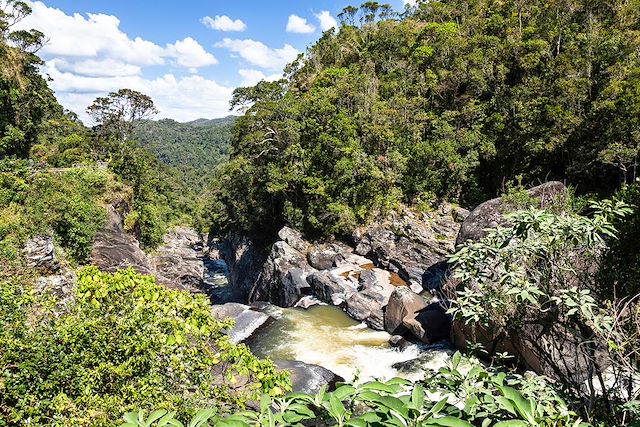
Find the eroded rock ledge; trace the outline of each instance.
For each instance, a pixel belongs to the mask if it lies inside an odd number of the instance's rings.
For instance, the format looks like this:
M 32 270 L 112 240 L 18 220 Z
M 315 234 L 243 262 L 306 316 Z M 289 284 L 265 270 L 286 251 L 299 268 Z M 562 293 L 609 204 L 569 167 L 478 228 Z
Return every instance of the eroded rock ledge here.
M 278 234 L 278 240 L 265 251 L 261 251 L 247 238 L 234 235 L 228 237 L 221 255 L 227 261 L 231 272 L 230 279 L 232 286 L 245 290 L 248 302 L 267 301 L 282 307 L 307 306 L 319 301 L 341 307 L 354 319 L 365 322 L 372 329 L 385 330 L 393 334 L 410 334 L 415 339 L 430 343 L 450 336 L 450 321 L 439 301 L 439 290 L 446 275 L 446 257 L 454 251 L 454 244 L 460 225 L 459 221 L 469 213 L 465 210 L 445 204 L 430 213 L 418 213 L 407 210 L 390 216 L 387 220 L 355 231 L 349 244 L 339 241 L 309 241 L 298 231 L 285 226 Z

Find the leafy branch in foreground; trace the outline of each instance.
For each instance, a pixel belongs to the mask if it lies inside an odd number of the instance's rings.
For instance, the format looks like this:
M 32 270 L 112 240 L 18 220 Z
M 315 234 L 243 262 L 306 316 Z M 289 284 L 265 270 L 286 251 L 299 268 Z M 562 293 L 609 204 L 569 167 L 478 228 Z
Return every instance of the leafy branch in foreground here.
M 590 419 L 600 411 L 619 419 L 625 416 L 615 411 L 616 406 L 631 397 L 617 377 L 629 373 L 618 370 L 612 358 L 611 350 L 626 339 L 622 334 L 616 332 L 614 319 L 619 315 L 612 307 L 618 306 L 611 295 L 604 298 L 598 291 L 597 273 L 600 269 L 608 241 L 617 238 L 613 220 L 631 214 L 632 207 L 621 201 L 606 200 L 591 204 L 591 217 L 568 213 L 557 214 L 533 209 L 508 214 L 512 226 L 493 229 L 480 241 L 468 243 L 449 259 L 453 266 L 453 277 L 460 282 L 450 310 L 467 335 L 475 336 L 493 347 L 493 352 L 503 349 L 517 354 L 521 362 L 560 381 L 571 393 Z
M 460 353 L 456 353 L 446 368 L 430 372 L 422 383 L 414 383 L 397 377 L 385 382 L 373 381 L 358 385 L 352 384 L 341 384 L 335 391 L 327 392 L 324 388 L 314 395 L 295 393 L 279 398 L 262 397 L 259 410 L 239 412 L 228 416 L 220 415 L 214 408 L 201 411 L 186 424 L 178 420 L 174 412 L 156 411 L 148 416 L 142 411 L 128 413 L 124 417 L 126 422 L 119 427 L 200 427 L 335 426 L 365 427 L 370 426 L 420 426 L 471 427 L 475 425 L 486 427 L 555 426 L 585 426 L 551 388 L 543 377 L 532 376 L 528 377 L 497 372 L 483 367 L 477 359 L 463 359 Z

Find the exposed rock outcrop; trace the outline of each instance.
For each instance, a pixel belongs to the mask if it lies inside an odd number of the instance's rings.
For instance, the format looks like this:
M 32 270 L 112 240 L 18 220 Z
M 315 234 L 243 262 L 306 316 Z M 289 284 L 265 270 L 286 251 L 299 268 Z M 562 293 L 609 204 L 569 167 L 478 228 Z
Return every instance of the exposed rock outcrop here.
M 235 232 L 228 232 L 219 250 L 219 257 L 225 261 L 228 267 L 229 275 L 228 279 L 230 287 L 237 296 L 239 300 L 247 300 L 249 295 L 259 278 L 268 253 L 265 253 L 261 246 L 247 237 Z
M 178 284 L 182 285 L 186 287 L 198 288 L 202 286 L 204 274 L 203 251 L 203 241 L 196 231 L 190 228 L 182 227 L 176 227 L 163 237 L 163 245 L 158 248 L 150 258 L 150 262 L 159 282 L 167 285 Z
M 420 298 L 417 294 L 423 291 L 423 284 L 431 288 L 438 288 L 445 275 L 446 266 L 428 272 L 434 264 L 439 265 L 453 250 L 453 243 L 459 227 L 452 206 L 445 205 L 429 214 L 420 214 L 409 211 L 399 214 L 393 214 L 388 220 L 360 230 L 354 234 L 355 247 L 341 242 L 309 242 L 297 231 L 285 226 L 278 234 L 279 240 L 272 245 L 266 256 L 262 257 L 250 242 L 231 234 L 226 244 L 228 251 L 224 256 L 230 268 L 232 281 L 239 287 L 251 286 L 249 301 L 267 301 L 283 307 L 295 306 L 302 298 L 316 297 L 320 301 L 342 307 L 352 318 L 365 322 L 374 329 L 385 330 L 385 311 L 390 298 L 397 288 L 404 287 L 415 297 Z M 397 328 L 408 329 L 401 324 L 405 316 L 396 320 Z M 429 336 L 426 328 L 418 338 Z M 461 210 L 457 218 L 467 214 Z M 253 269 L 259 265 L 258 273 Z
M 462 223 L 460 230 L 456 239 L 456 246 L 463 244 L 468 240 L 477 241 L 486 235 L 485 229 L 494 228 L 500 225 L 505 226 L 508 222 L 504 216 L 504 214 L 515 209 L 510 205 L 509 201 L 502 198 L 494 198 L 483 203 L 476 207 L 466 218 Z M 527 190 L 529 197 L 537 207 L 544 208 L 554 204 L 562 204 L 566 196 L 566 188 L 563 183 L 556 181 L 551 181 Z
M 55 272 L 59 269 L 59 264 L 54 253 L 54 244 L 53 237 L 43 234 L 35 236 L 27 241 L 25 244 L 24 251 L 28 268 L 34 268 L 40 270 Z
M 334 390 L 338 382 L 344 381 L 344 379 L 331 371 L 327 369 L 317 365 L 308 364 L 300 361 L 288 360 L 275 360 L 274 363 L 278 369 L 290 372 L 292 383 L 292 391 L 297 393 L 314 394 L 318 392 L 322 387 L 326 387 L 330 391 Z
M 353 236 L 356 243 L 355 253 L 371 259 L 376 266 L 395 273 L 417 293 L 421 292 L 423 288 L 422 277 L 428 267 L 443 260 L 454 251 L 454 239 L 458 232 L 459 226 L 452 215 L 453 209 L 450 205 L 443 205 L 436 211 L 426 214 L 418 214 L 408 211 L 400 215 L 394 215 L 387 222 L 371 226 L 365 229 L 359 230 Z
M 93 242 L 91 256 L 91 263 L 103 271 L 112 272 L 118 269 L 132 267 L 137 273 L 150 275 L 155 273 L 145 252 L 140 248 L 139 243 L 134 237 L 125 233 L 123 228 L 124 218 L 124 211 L 118 208 L 119 204 L 107 205 L 107 220 L 104 226 L 96 235 Z
M 234 326 L 225 332 L 231 342 L 237 344 L 248 339 L 261 328 L 273 319 L 267 314 L 257 310 L 250 306 L 233 302 L 220 305 L 212 305 L 211 312 L 218 320 L 224 320 L 230 317 L 234 322 Z

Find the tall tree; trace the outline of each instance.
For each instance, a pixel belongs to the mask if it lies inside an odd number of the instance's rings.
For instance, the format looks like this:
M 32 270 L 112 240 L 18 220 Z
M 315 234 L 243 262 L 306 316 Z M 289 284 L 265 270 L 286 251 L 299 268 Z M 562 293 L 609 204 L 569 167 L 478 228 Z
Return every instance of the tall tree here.
M 105 97 L 98 97 L 94 101 L 86 110 L 89 115 L 96 123 L 101 133 L 114 137 L 121 143 L 125 142 L 134 130 L 133 123 L 136 121 L 150 118 L 158 112 L 154 105 L 153 101 L 149 96 L 134 90 L 128 89 L 121 89 L 116 92 L 111 92 Z

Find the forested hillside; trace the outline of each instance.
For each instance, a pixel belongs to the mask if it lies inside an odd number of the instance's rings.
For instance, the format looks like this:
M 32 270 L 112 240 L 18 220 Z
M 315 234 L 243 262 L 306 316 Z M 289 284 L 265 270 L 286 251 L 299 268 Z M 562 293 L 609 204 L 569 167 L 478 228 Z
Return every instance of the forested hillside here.
M 509 181 L 533 184 L 550 179 L 564 180 L 583 192 L 609 193 L 636 178 L 640 137 L 638 133 L 640 105 L 640 4 L 637 0 L 600 2 L 576 1 L 453 1 L 423 2 L 401 15 L 374 1 L 344 9 L 340 29 L 328 32 L 300 59 L 288 67 L 284 80 L 236 90 L 232 104 L 248 112 L 238 120 L 232 140 L 231 157 L 219 189 L 219 198 L 227 210 L 220 223 L 248 230 L 287 223 L 310 232 L 326 234 L 343 233 L 402 203 L 424 207 L 439 197 L 471 206 L 501 192 Z
M 189 177 L 189 182 L 199 188 L 206 186 L 206 180 L 203 176 L 213 172 L 217 167 L 228 159 L 229 142 L 235 117 L 231 116 L 221 119 L 201 119 L 185 123 L 180 123 L 170 119 L 164 119 L 155 121 L 149 120 L 136 123 L 133 138 L 141 146 L 147 149 L 152 153 L 163 163 L 177 168 Z

